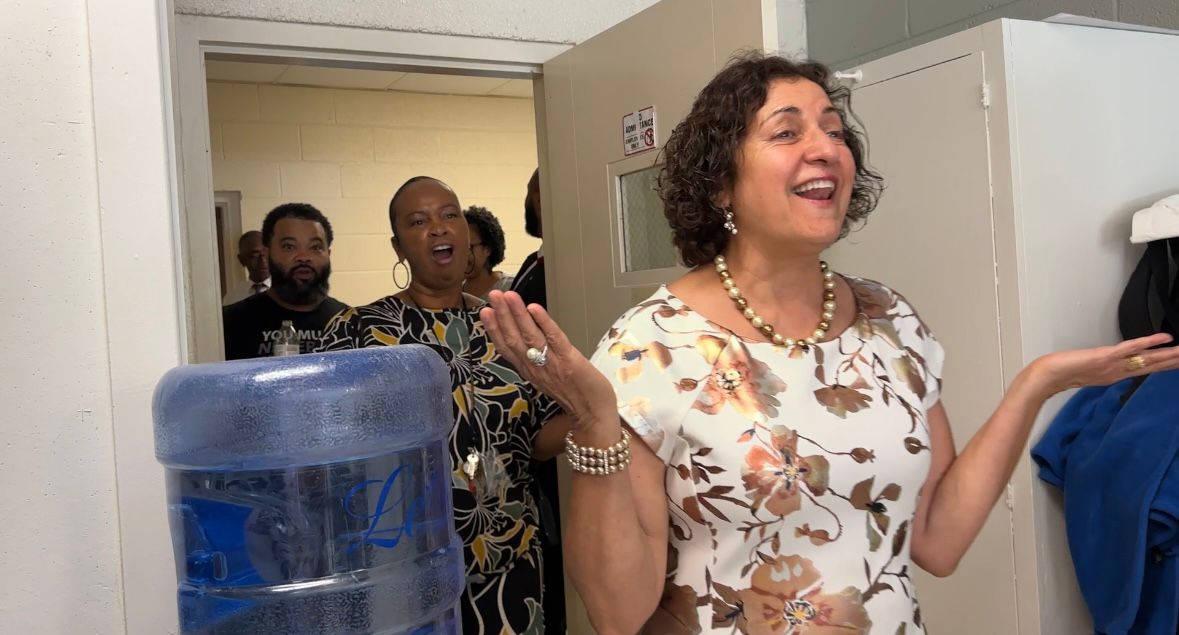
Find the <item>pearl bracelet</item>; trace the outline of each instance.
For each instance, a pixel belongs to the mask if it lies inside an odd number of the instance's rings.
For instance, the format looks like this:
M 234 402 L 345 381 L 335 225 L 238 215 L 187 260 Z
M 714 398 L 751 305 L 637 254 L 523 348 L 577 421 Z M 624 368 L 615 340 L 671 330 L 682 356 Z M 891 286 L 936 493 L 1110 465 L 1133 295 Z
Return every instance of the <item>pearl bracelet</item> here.
M 593 475 L 606 475 L 622 471 L 628 467 L 631 459 L 630 446 L 630 435 L 623 429 L 621 441 L 608 448 L 597 448 L 578 446 L 573 440 L 573 434 L 571 430 L 565 437 L 566 456 L 573 471 Z

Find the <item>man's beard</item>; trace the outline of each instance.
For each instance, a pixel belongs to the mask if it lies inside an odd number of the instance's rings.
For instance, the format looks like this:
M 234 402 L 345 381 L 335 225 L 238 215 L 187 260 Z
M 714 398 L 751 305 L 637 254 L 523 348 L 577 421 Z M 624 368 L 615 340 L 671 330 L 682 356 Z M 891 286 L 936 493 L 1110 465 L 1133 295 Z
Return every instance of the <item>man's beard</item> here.
M 295 279 L 292 274 L 297 270 L 305 268 L 314 272 L 314 268 L 307 265 L 299 265 L 288 271 L 283 269 L 277 262 L 270 260 L 269 266 L 272 282 L 272 288 L 279 297 L 285 302 L 292 305 L 301 306 L 317 304 L 327 297 L 331 270 L 330 263 L 325 264 L 322 270 L 313 278 L 305 282 Z

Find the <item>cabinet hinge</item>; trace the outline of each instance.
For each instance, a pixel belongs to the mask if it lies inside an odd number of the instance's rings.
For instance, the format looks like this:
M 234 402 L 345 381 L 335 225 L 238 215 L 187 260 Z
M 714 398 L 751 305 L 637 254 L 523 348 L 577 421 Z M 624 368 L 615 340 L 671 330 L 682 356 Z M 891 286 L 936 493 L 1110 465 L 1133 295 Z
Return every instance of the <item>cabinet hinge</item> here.
M 988 83 L 983 83 L 981 86 L 981 103 L 984 109 L 990 108 L 991 103 L 991 94 L 990 87 Z

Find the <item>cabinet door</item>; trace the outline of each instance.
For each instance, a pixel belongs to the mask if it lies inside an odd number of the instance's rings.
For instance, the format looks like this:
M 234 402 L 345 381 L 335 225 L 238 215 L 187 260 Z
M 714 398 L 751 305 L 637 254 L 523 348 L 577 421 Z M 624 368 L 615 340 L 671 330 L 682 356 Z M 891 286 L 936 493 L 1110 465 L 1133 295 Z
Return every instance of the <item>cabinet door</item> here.
M 982 102 L 984 68 L 982 52 L 947 60 L 932 59 L 927 67 L 859 87 L 853 93 L 853 107 L 871 139 L 869 163 L 884 176 L 887 187 L 880 204 L 863 230 L 854 233 L 833 248 L 829 258 L 837 270 L 881 281 L 907 296 L 947 350 L 943 397 L 959 449 L 985 421 L 1003 394 L 992 216 L 986 109 Z M 941 580 L 924 575 L 917 581 L 923 614 L 931 632 L 970 635 L 1017 633 L 1011 513 L 1002 499 L 955 575 Z M 874 77 L 871 64 L 863 69 L 869 83 Z

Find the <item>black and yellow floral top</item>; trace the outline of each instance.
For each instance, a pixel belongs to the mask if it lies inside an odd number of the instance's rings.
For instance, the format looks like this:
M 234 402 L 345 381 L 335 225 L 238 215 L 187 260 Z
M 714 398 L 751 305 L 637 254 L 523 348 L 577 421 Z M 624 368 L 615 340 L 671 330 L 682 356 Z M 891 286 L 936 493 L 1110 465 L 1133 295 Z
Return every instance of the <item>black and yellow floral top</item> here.
M 499 355 L 478 317 L 478 308 L 434 310 L 418 308 L 391 295 L 366 306 L 354 307 L 339 314 L 325 327 L 319 350 L 326 351 L 404 344 L 422 344 L 435 350 L 448 366 L 452 383 L 455 425 L 449 436 L 456 529 L 464 544 L 468 576 L 505 571 L 516 558 L 539 546 L 537 509 L 533 499 L 532 444 L 539 427 L 561 411 L 558 405 L 521 378 L 506 359 Z M 464 468 L 470 470 L 472 453 L 478 457 L 471 477 Z

